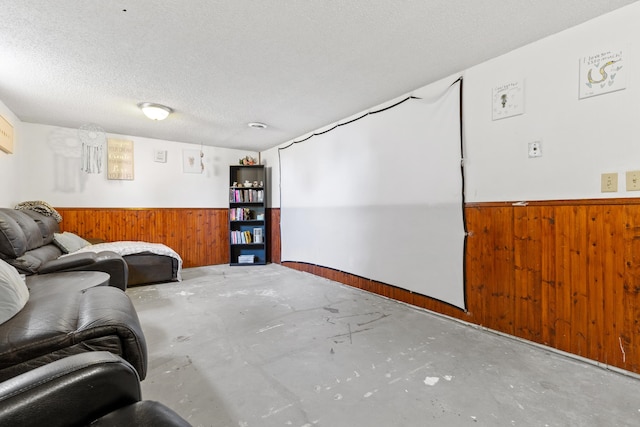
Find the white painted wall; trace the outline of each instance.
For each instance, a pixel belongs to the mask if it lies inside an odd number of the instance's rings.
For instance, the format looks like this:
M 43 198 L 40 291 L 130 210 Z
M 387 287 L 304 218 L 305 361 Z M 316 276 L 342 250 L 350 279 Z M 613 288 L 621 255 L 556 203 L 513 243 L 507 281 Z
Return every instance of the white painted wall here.
M 465 170 L 466 202 L 472 202 L 631 197 L 640 197 L 640 192 L 626 192 L 624 173 L 629 170 L 640 170 L 640 103 L 639 75 L 635 65 L 640 57 L 640 2 L 624 8 L 474 67 L 433 84 L 415 90 L 413 95 L 427 97 L 439 93 L 460 75 L 464 77 L 463 104 L 465 143 Z M 628 69 L 626 90 L 578 100 L 579 57 L 610 49 L 624 49 L 624 60 Z M 520 79 L 525 81 L 525 111 L 523 115 L 492 121 L 492 87 Z M 262 152 L 263 163 L 271 168 L 271 206 L 279 207 L 278 176 L 278 149 Z M 619 172 L 619 191 L 615 193 L 600 193 L 600 174 Z M 543 154 L 541 158 L 528 159 L 527 144 L 537 140 L 542 140 Z M 390 179 L 396 180 L 402 173 L 396 170 L 379 170 Z
M 201 150 L 198 145 L 124 135 L 106 134 L 110 138 L 130 140 L 134 142 L 134 180 L 108 180 L 106 176 L 106 150 L 102 174 L 88 174 L 80 170 L 78 130 L 74 129 L 35 124 L 23 123 L 18 145 L 27 159 L 28 169 L 16 174 L 24 182 L 19 195 L 20 200 L 43 200 L 57 207 L 203 207 L 228 208 L 229 165 L 238 163 L 239 158 L 249 155 L 257 157 L 257 153 L 203 146 L 205 171 L 201 174 L 183 173 L 183 150 Z M 154 161 L 154 150 L 167 150 L 167 163 L 159 163 Z
M 640 91 L 637 66 L 640 56 L 640 2 L 629 6 L 472 68 L 465 72 L 464 111 L 466 139 L 466 201 L 484 201 L 637 197 L 640 193 L 625 191 L 624 171 L 640 169 Z M 627 86 L 624 90 L 578 100 L 579 58 L 602 51 L 624 49 L 624 60 L 627 73 Z M 525 79 L 525 114 L 496 121 L 491 120 L 491 91 L 493 86 L 521 78 Z M 600 174 L 619 172 L 619 191 L 615 193 L 600 193 Z M 541 158 L 528 159 L 527 143 L 542 139 L 543 154 Z

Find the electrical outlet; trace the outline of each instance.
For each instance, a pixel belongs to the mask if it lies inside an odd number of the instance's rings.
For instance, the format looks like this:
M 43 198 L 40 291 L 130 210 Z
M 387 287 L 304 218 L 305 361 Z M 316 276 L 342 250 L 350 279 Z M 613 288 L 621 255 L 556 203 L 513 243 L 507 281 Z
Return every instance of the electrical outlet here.
M 536 141 L 528 143 L 528 157 L 530 158 L 541 157 L 542 155 L 542 143 L 539 141 Z
M 618 173 L 602 173 L 601 176 L 601 192 L 618 192 Z
M 626 190 L 629 191 L 640 191 L 640 171 L 627 171 L 626 174 Z

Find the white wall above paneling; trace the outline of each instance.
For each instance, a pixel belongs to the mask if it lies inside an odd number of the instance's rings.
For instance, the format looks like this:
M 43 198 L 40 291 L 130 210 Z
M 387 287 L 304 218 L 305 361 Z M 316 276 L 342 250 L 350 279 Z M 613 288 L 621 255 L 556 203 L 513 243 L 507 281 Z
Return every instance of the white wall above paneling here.
M 463 71 L 463 105 L 465 168 L 465 202 L 472 202 L 639 197 L 640 193 L 626 191 L 624 177 L 625 171 L 640 170 L 640 93 L 636 69 L 640 52 L 640 26 L 640 3 L 636 3 L 621 10 L 611 13 Z M 619 48 L 624 50 L 624 65 L 627 69 L 626 89 L 579 100 L 579 59 L 587 55 Z M 495 87 L 515 81 L 523 83 L 524 114 L 492 120 L 492 92 Z M 414 90 L 412 94 L 427 98 L 438 93 L 460 75 L 456 74 L 433 84 Z M 601 193 L 601 173 L 619 173 L 618 192 Z M 277 148 L 262 153 L 267 165 L 273 168 L 272 176 L 279 177 Z M 528 143 L 540 140 L 542 147 L 542 157 L 529 158 Z M 379 173 L 391 180 L 396 180 L 402 170 L 381 167 Z M 278 188 L 274 187 L 271 193 L 273 207 L 279 204 Z
M 600 181 L 602 173 L 619 172 L 622 179 L 626 170 L 640 169 L 640 96 L 637 73 L 633 73 L 640 57 L 640 27 L 636 24 L 640 18 L 640 3 L 622 9 L 469 69 L 465 73 L 464 103 L 467 201 L 493 201 L 635 197 L 637 193 L 629 193 L 622 184 L 618 192 L 601 193 Z M 585 56 L 619 48 L 624 51 L 624 65 L 627 69 L 626 89 L 579 100 L 579 60 Z M 491 91 L 494 86 L 519 79 L 524 81 L 524 114 L 494 121 L 491 116 Z M 542 141 L 542 157 L 533 158 L 528 157 L 528 143 Z
M 20 140 L 31 172 L 18 174 L 23 182 L 23 187 L 20 193 L 21 200 L 43 200 L 55 206 L 68 207 L 205 207 L 224 208 L 228 206 L 228 189 L 229 165 L 237 163 L 240 158 L 248 154 L 254 156 L 258 154 L 239 150 L 211 147 L 123 135 L 108 134 L 106 137 L 134 141 L 134 180 L 107 180 L 106 146 L 104 152 L 103 166 L 101 174 L 88 174 L 80 170 L 80 156 L 81 148 L 76 129 L 24 123 Z M 204 172 L 200 173 L 185 173 L 183 166 L 184 151 L 199 151 L 201 148 L 203 153 Z M 158 162 L 156 156 L 158 150 L 166 152 L 166 162 Z

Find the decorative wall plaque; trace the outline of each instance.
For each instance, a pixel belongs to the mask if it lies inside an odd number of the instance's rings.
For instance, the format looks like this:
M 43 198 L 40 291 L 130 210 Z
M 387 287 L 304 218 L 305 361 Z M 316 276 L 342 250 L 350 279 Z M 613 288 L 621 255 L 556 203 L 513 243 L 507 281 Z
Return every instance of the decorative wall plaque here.
M 626 85 L 626 72 L 627 68 L 623 60 L 623 50 L 616 50 L 614 51 L 605 51 L 586 56 L 580 59 L 579 94 L 580 99 L 615 91 L 625 89 Z
M 10 154 L 13 153 L 13 127 L 4 117 L 0 116 L 0 150 Z
M 524 113 L 523 81 L 521 80 L 505 84 L 499 85 L 493 88 L 492 95 L 492 120 L 496 120 L 522 114 Z
M 107 178 L 111 180 L 134 180 L 134 164 L 133 141 L 126 140 L 108 139 L 107 144 Z

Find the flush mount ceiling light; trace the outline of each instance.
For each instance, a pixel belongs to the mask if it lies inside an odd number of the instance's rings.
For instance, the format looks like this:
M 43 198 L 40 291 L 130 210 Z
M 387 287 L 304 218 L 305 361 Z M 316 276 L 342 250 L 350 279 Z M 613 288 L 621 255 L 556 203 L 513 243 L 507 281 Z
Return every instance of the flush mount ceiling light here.
M 266 129 L 268 126 L 266 124 L 258 122 L 250 122 L 252 123 L 248 123 L 248 127 L 256 129 Z
M 159 104 L 151 103 L 147 102 L 144 102 L 137 105 L 149 119 L 154 120 L 162 120 L 166 119 L 173 110 L 166 106 Z

